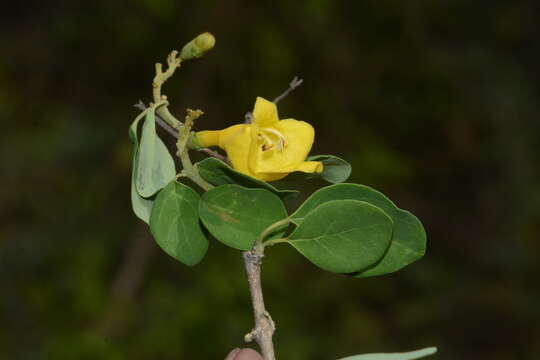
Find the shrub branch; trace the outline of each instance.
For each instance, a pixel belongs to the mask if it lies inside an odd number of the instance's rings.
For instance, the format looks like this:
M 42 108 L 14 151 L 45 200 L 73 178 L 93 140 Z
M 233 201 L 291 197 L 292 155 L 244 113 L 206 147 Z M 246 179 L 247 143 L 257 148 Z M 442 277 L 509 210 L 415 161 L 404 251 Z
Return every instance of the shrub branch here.
M 258 344 L 262 353 L 264 360 L 275 360 L 274 348 L 272 339 L 275 329 L 275 324 L 265 307 L 261 283 L 261 269 L 263 254 L 259 252 L 255 249 L 243 252 L 243 256 L 251 297 L 255 323 L 255 327 L 252 331 L 245 335 L 244 339 L 247 343 L 255 340 Z

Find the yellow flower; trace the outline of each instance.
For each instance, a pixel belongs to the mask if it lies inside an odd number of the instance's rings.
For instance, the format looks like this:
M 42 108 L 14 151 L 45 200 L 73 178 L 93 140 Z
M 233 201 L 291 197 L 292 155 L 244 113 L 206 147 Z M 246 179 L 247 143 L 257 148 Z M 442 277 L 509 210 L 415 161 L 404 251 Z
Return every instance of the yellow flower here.
M 225 150 L 229 159 L 236 170 L 260 180 L 269 181 L 278 180 L 295 171 L 300 171 L 308 173 L 322 172 L 323 166 L 321 162 L 311 161 L 305 161 L 314 141 L 314 128 L 306 122 L 293 119 L 287 119 L 279 120 L 276 105 L 258 96 L 253 111 L 253 122 L 249 124 L 240 124 L 231 126 L 223 130 L 197 132 L 196 136 L 199 143 L 202 147 L 217 146 Z

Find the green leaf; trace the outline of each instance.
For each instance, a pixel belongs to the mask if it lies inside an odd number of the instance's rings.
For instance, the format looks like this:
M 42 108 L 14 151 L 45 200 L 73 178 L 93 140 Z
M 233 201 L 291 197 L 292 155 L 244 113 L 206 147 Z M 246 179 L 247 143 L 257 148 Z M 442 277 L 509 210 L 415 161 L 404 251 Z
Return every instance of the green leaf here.
M 255 241 L 262 231 L 274 223 L 287 217 L 287 213 L 281 200 L 276 195 L 265 189 L 250 189 L 232 184 L 227 184 L 215 188 L 205 193 L 199 207 L 199 211 L 202 222 L 214 237 L 226 245 L 241 250 L 247 250 L 251 249 Z M 273 234 L 272 238 L 279 236 L 282 230 Z
M 421 358 L 427 356 L 431 355 L 437 352 L 437 347 L 430 347 L 419 350 L 410 352 L 398 353 L 389 353 L 371 354 L 367 354 L 352 356 L 340 359 L 338 360 L 412 360 Z
M 366 202 L 355 200 L 334 200 L 322 204 L 308 214 L 288 238 L 288 242 L 313 263 L 323 269 L 328 271 L 340 273 L 348 273 L 360 270 L 374 264 L 383 256 L 389 245 L 392 237 L 393 222 L 382 210 Z
M 157 195 L 150 219 L 150 229 L 158 245 L 169 255 L 183 263 L 191 266 L 196 264 L 202 260 L 208 248 L 208 241 L 201 227 L 199 220 L 198 208 L 200 200 L 200 196 L 192 189 L 176 181 L 172 181 L 164 188 Z
M 136 189 L 136 179 L 138 175 L 138 149 L 139 145 L 137 133 L 138 124 L 145 114 L 146 113 L 142 113 L 134 120 L 129 129 L 129 137 L 133 147 L 132 168 L 131 191 L 131 201 L 133 210 L 136 216 L 148 224 L 150 220 L 150 216 L 153 204 L 153 199 L 146 199 L 139 195 Z
M 305 161 L 321 161 L 323 164 L 323 172 L 320 174 L 315 173 L 310 175 L 310 177 L 320 176 L 325 180 L 331 183 L 341 183 L 347 180 L 352 172 L 352 168 L 350 164 L 346 161 L 336 156 L 330 155 L 315 155 L 313 156 L 309 156 Z
M 392 201 L 379 192 L 367 186 L 354 184 L 336 184 L 320 189 L 309 197 L 291 216 L 291 220 L 297 224 L 301 224 L 304 218 L 314 209 L 328 201 L 344 199 L 352 199 L 367 202 L 383 210 L 394 221 L 394 229 L 391 244 L 383 258 L 376 264 L 356 274 L 357 277 L 364 277 L 380 275 L 394 272 L 424 256 L 426 243 L 426 234 L 420 221 L 410 212 L 397 208 Z
M 292 190 L 280 190 L 266 182 L 259 180 L 235 170 L 222 161 L 216 158 L 210 157 L 198 163 L 197 167 L 201 176 L 207 181 L 216 186 L 228 184 L 236 184 L 248 188 L 261 188 L 269 191 L 284 199 L 297 195 L 300 191 Z
M 155 108 L 147 108 L 145 121 L 143 125 L 139 150 L 137 170 L 136 185 L 137 192 L 143 197 L 148 198 L 167 185 L 176 175 L 175 165 L 173 159 L 165 145 L 157 135 L 155 125 Z
M 132 207 L 134 212 L 136 216 L 148 224 L 150 220 L 150 216 L 154 202 L 153 199 L 146 199 L 139 195 L 136 189 L 135 181 L 137 172 L 136 168 L 137 154 L 134 154 L 133 161 L 133 165 L 131 187 L 131 197 Z

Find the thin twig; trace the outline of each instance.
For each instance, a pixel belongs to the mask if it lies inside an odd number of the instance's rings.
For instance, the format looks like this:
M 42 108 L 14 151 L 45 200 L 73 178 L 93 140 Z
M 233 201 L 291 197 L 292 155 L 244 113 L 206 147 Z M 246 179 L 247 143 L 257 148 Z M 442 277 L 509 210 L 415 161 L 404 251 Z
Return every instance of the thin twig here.
M 157 123 L 168 133 L 176 138 L 180 137 L 178 131 L 167 124 L 160 116 L 156 114 L 155 117 Z M 219 159 L 230 165 L 232 165 L 227 157 L 222 155 L 216 151 L 214 151 L 208 148 L 202 148 L 197 150 L 205 153 L 208 155 Z M 139 103 L 132 105 L 136 108 L 143 111 L 147 108 L 142 101 L 137 102 Z
M 181 66 L 182 60 L 178 55 L 178 50 L 174 50 L 167 56 L 167 67 L 166 71 L 162 71 L 162 63 L 155 63 L 155 76 L 152 83 L 153 91 L 153 98 L 155 103 L 167 99 L 166 96 L 161 94 L 161 86 L 174 74 L 175 70 Z M 160 108 L 156 111 L 162 118 L 166 122 L 171 126 L 175 128 L 181 126 L 181 122 L 171 114 L 166 106 Z
M 254 117 L 252 113 L 253 112 L 246 112 L 245 116 L 245 120 L 244 122 L 245 124 L 249 124 L 253 123 Z
M 176 138 L 178 138 L 178 131 L 167 124 L 160 116 L 156 114 L 155 117 L 156 121 L 163 129 Z M 140 102 L 136 104 L 134 104 L 134 107 L 142 111 L 143 111 L 147 108 L 146 107 L 142 101 L 138 101 Z
M 225 156 L 221 154 L 216 151 L 212 150 L 208 148 L 202 148 L 197 150 L 204 153 L 212 157 L 214 157 L 230 165 L 232 165 L 231 164 L 228 158 Z
M 270 315 L 265 308 L 261 283 L 261 277 L 260 277 L 263 254 L 253 251 L 243 251 L 243 257 L 248 280 L 254 314 L 255 324 L 255 328 L 249 333 L 245 335 L 245 341 L 248 342 L 255 340 L 258 344 L 261 350 L 264 360 L 275 360 L 274 348 L 272 339 L 275 329 L 275 325 Z
M 300 79 L 296 76 L 295 76 L 288 86 L 290 87 L 286 90 L 280 95 L 273 100 L 273 103 L 277 104 L 278 102 L 284 98 L 290 93 L 300 86 L 303 82 L 305 80 L 301 79 Z

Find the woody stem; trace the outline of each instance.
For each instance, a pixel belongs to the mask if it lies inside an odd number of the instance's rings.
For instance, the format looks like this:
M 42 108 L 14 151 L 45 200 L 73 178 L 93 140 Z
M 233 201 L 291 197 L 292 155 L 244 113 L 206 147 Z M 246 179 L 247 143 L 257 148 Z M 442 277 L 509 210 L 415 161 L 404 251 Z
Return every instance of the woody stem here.
M 243 252 L 243 256 L 251 297 L 254 315 L 255 327 L 251 332 L 245 335 L 245 341 L 250 343 L 253 339 L 258 343 L 264 360 L 275 360 L 274 350 L 272 337 L 275 330 L 275 325 L 269 313 L 266 311 L 264 302 L 260 276 L 263 254 L 255 249 Z

